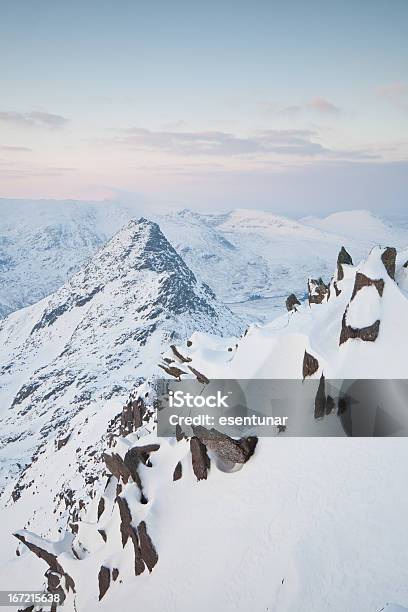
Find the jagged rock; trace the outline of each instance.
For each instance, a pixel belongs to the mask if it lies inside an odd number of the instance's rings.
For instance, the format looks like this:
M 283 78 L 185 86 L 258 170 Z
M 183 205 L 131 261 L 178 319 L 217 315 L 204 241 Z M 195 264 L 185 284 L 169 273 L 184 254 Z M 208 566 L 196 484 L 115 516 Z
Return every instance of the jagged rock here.
M 194 426 L 193 431 L 195 435 L 209 450 L 213 451 L 221 458 L 228 461 L 241 464 L 246 463 L 253 454 L 258 441 L 258 437 L 249 437 L 236 440 L 214 429 L 209 430 L 201 426 Z
M 113 568 L 112 571 L 112 577 L 113 581 L 116 581 L 119 575 L 119 570 L 117 568 Z
M 182 465 L 180 461 L 179 461 L 176 466 L 173 473 L 173 481 L 176 481 L 182 478 Z
M 403 265 L 404 268 L 408 268 L 408 259 Z
M 137 455 L 142 463 L 150 467 L 151 465 L 149 461 L 150 455 L 153 452 L 157 452 L 160 448 L 160 444 L 148 444 L 150 445 L 138 446 L 134 447 L 127 452 L 132 453 Z
M 166 366 L 162 364 L 158 364 L 161 369 L 162 369 L 168 374 L 179 380 L 181 380 L 181 376 L 186 374 L 188 373 L 175 366 Z
M 178 350 L 175 345 L 171 345 L 170 347 L 174 355 L 183 363 L 187 363 L 192 361 L 192 359 L 188 357 L 183 356 Z
M 335 403 L 333 398 L 329 395 L 328 395 L 326 399 L 326 401 L 325 414 L 328 415 L 332 412 L 335 407 Z
M 54 595 L 59 595 L 59 604 L 57 605 L 62 605 L 66 598 L 66 595 L 63 588 L 61 584 L 61 576 L 48 569 L 45 575 L 47 578 L 47 592 Z M 51 607 L 51 612 L 56 612 L 57 606 L 54 602 Z
M 122 540 L 122 545 L 124 548 L 130 536 L 133 543 L 135 556 L 135 562 L 134 567 L 135 571 L 135 575 L 139 575 L 144 572 L 145 567 L 140 548 L 137 532 L 133 526 L 131 513 L 126 499 L 121 497 L 117 497 L 116 500 L 118 504 L 120 514 L 121 522 L 120 528 Z
M 347 397 L 340 397 L 338 400 L 338 408 L 337 415 L 340 416 L 346 413 L 348 406 L 348 402 Z
M 178 423 L 176 426 L 176 438 L 177 442 L 178 442 L 185 438 L 185 435 L 180 425 Z
M 146 523 L 142 521 L 138 524 L 137 530 L 139 538 L 139 544 L 143 561 L 144 561 L 150 573 L 158 561 L 158 556 L 152 541 L 147 531 Z
M 192 437 L 190 440 L 190 449 L 192 457 L 192 464 L 193 470 L 197 480 L 207 479 L 208 471 L 210 467 L 210 460 L 207 454 L 207 451 L 205 446 L 198 437 Z
M 396 249 L 393 247 L 387 247 L 381 255 L 381 259 L 386 269 L 389 276 L 393 279 L 395 279 L 396 255 Z
M 341 289 L 339 289 L 336 281 L 334 281 L 333 284 L 335 290 L 336 296 L 337 298 L 341 293 Z
M 311 376 L 317 371 L 319 367 L 319 363 L 317 359 L 306 351 L 305 351 L 304 355 L 303 364 L 303 379 L 304 379 L 309 376 Z
M 101 600 L 109 588 L 110 584 L 110 569 L 105 566 L 101 566 L 98 576 L 99 592 L 99 601 Z
M 14 536 L 20 541 L 27 546 L 27 548 L 31 551 L 38 557 L 46 562 L 51 570 L 55 573 L 60 575 L 64 577 L 65 581 L 65 587 L 67 590 L 71 590 L 75 593 L 75 585 L 74 581 L 70 575 L 66 573 L 58 561 L 56 555 L 37 545 L 27 539 L 27 535 L 23 535 L 19 533 L 15 533 Z
M 361 328 L 353 328 L 346 323 L 347 308 L 342 319 L 342 327 L 339 341 L 339 345 L 343 344 L 350 339 L 360 339 L 364 341 L 374 342 L 378 336 L 380 327 L 380 320 L 375 321 L 372 325 Z
M 187 347 L 191 347 L 192 346 L 192 342 L 191 340 L 187 340 Z
M 124 463 L 128 470 L 133 480 L 138 486 L 142 493 L 142 484 L 138 470 L 139 463 L 143 463 L 144 465 L 151 466 L 149 459 L 150 453 L 159 450 L 160 446 L 159 444 L 149 444 L 151 445 L 139 446 L 134 447 L 127 452 L 124 459 Z
M 355 281 L 353 291 L 351 298 L 351 302 L 355 298 L 356 294 L 364 287 L 374 286 L 377 290 L 380 297 L 382 297 L 384 288 L 384 283 L 383 279 L 372 279 L 368 277 L 364 274 L 358 271 L 355 276 Z
M 309 305 L 313 303 L 316 304 L 321 304 L 326 296 L 328 295 L 329 289 L 327 285 L 323 281 L 320 277 L 319 279 L 308 279 L 308 295 Z
M 98 529 L 98 532 L 101 536 L 104 542 L 108 541 L 107 540 L 107 538 L 106 531 L 104 529 Z
M 325 383 L 325 378 L 323 374 L 322 374 L 320 379 L 318 388 L 315 399 L 315 403 L 314 418 L 317 419 L 323 417 L 325 413 L 326 406 Z
M 120 431 L 120 436 L 125 436 L 136 431 L 142 426 L 144 417 L 146 412 L 146 408 L 143 399 L 139 397 L 136 399 L 131 399 L 124 407 L 121 414 Z
M 291 310 L 297 311 L 296 305 L 301 305 L 301 304 L 294 292 L 287 297 L 285 304 L 286 302 L 286 307 L 288 311 L 293 311 Z
M 353 263 L 352 259 L 350 255 L 343 246 L 342 246 L 337 259 L 337 280 L 341 280 L 345 277 L 344 276 L 343 264 L 349 265 L 353 265 Z
M 71 435 L 71 433 L 70 433 L 64 438 L 56 440 L 57 450 L 59 450 L 65 446 L 69 440 Z
M 202 384 L 209 384 L 210 381 L 209 380 L 205 375 L 201 373 L 197 370 L 191 366 L 187 366 L 196 377 L 198 381 Z
M 110 455 L 104 452 L 102 456 L 108 469 L 119 481 L 121 477 L 124 483 L 126 484 L 131 474 L 127 466 L 124 462 L 122 458 L 116 452 Z
M 125 498 L 118 496 L 116 499 L 119 509 L 121 521 L 120 528 L 122 541 L 122 545 L 124 548 L 129 538 L 132 525 L 132 519 L 129 507 Z
M 98 503 L 97 516 L 97 517 L 98 522 L 105 509 L 105 501 L 103 497 L 101 497 Z

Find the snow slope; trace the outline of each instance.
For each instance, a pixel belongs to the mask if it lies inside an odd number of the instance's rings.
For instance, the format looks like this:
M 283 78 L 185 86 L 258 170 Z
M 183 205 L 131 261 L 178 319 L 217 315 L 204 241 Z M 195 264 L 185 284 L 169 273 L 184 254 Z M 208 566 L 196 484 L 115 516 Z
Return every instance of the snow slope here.
M 396 246 L 402 246 L 406 240 L 406 228 L 401 226 L 398 220 L 393 223 L 383 219 L 366 210 L 352 210 L 333 213 L 324 218 L 312 217 L 301 219 L 302 223 L 321 230 L 351 239 L 359 238 L 363 242 L 367 244 L 393 244 Z
M 403 438 L 363 439 L 341 438 L 290 438 L 285 431 L 273 438 L 259 438 L 254 453 L 245 464 L 222 461 L 219 448 L 190 441 L 158 438 L 155 433 L 155 399 L 153 383 L 139 385 L 117 422 L 133 424 L 128 434 L 105 422 L 111 435 L 105 438 L 105 450 L 112 458 L 105 465 L 106 480 L 94 463 L 98 476 L 87 499 L 75 495 L 74 509 L 68 513 L 75 527 L 66 528 L 67 515 L 53 517 L 47 494 L 54 456 L 58 458 L 59 471 L 68 467 L 77 447 L 82 454 L 88 443 L 88 434 L 102 427 L 106 414 L 96 413 L 76 423 L 64 447 L 56 452 L 49 446 L 27 472 L 27 479 L 34 481 L 33 488 L 21 491 L 21 497 L 2 511 L 2 524 L 21 538 L 56 555 L 66 600 L 64 610 L 91 611 L 146 609 L 179 612 L 213 610 L 267 610 L 279 612 L 379 612 L 389 600 L 408 605 L 406 570 L 408 563 L 408 537 L 405 522 L 407 511 L 408 448 Z M 306 375 L 318 381 L 322 374 L 339 378 L 379 375 L 388 378 L 407 377 L 408 301 L 406 290 L 406 251 L 395 260 L 395 251 L 378 247 L 358 266 L 340 262 L 321 303 L 305 304 L 265 326 L 253 325 L 241 338 L 221 340 L 200 331 L 163 354 L 162 364 L 186 371 L 181 377 L 192 377 L 195 369 L 209 378 L 276 377 L 303 378 L 305 349 L 319 362 L 316 369 Z M 22 542 L 18 545 L 19 557 L 12 556 L 18 541 L 4 537 L 4 569 L 1 574 L 0 587 L 37 588 L 45 582 L 41 576 L 48 564 L 37 559 Z M 67 588 L 60 570 L 75 583 L 75 592 Z M 141 458 L 136 463 L 126 459 L 128 451 Z M 139 426 L 134 426 L 136 417 L 145 414 Z M 99 457 L 104 445 L 95 446 Z
M 52 293 L 65 283 L 108 239 L 136 214 L 135 209 L 124 206 L 114 206 L 110 203 L 42 200 L 25 201 L 0 199 L 0 318 L 16 310 L 32 304 Z
M 199 281 L 167 241 L 155 223 L 141 219 L 130 222 L 56 293 L 32 306 L 12 314 L 0 322 L 1 449 L 0 454 L 1 487 L 6 479 L 14 478 L 47 441 L 68 435 L 71 421 L 78 413 L 96 413 L 101 405 L 109 405 L 111 399 L 123 397 L 134 386 L 135 381 L 151 374 L 164 347 L 180 338 L 187 338 L 195 330 L 207 330 L 222 335 L 237 334 L 243 325 L 215 296 L 209 287 Z

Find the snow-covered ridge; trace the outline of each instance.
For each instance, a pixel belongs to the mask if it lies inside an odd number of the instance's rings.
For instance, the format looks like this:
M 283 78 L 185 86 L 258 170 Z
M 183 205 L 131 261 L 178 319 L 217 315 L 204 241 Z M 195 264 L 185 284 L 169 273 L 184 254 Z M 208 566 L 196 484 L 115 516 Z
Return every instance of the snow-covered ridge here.
M 373 440 L 359 440 L 289 439 L 283 431 L 274 439 L 260 439 L 242 464 L 225 461 L 226 448 L 237 441 L 221 441 L 222 449 L 202 438 L 159 439 L 154 433 L 155 405 L 154 384 L 147 382 L 138 387 L 120 414 L 104 425 L 110 433 L 104 444 L 95 443 L 98 459 L 91 466 L 100 479 L 91 486 L 89 498 L 83 489 L 73 491 L 73 507 L 69 509 L 70 534 L 58 539 L 44 516 L 33 516 L 26 501 L 43 509 L 53 453 L 58 452 L 60 464 L 69 465 L 76 451 L 89 445 L 82 428 L 101 428 L 102 413 L 79 415 L 68 438 L 57 451 L 49 445 L 26 474 L 38 491 L 23 490 L 14 504 L 16 535 L 21 542 L 16 566 L 38 567 L 38 560 L 25 549 L 31 545 L 54 555 L 58 565 L 49 557 L 48 588 L 63 589 L 66 610 L 131 610 L 136 598 L 142 608 L 186 612 L 192 608 L 204 612 L 216 600 L 216 610 L 247 610 L 250 606 L 287 612 L 306 610 L 344 612 L 378 612 L 388 600 L 408 602 L 405 571 L 408 560 L 404 517 L 408 509 L 408 499 L 401 487 L 408 475 L 407 449 L 404 440 L 382 441 L 381 449 Z M 222 339 L 199 331 L 164 352 L 161 364 L 169 376 L 220 378 L 312 378 L 367 377 L 381 371 L 381 378 L 408 377 L 406 351 L 408 344 L 407 253 L 376 246 L 362 264 L 354 265 L 346 250 L 341 251 L 330 283 L 309 279 L 308 302 L 288 304 L 288 313 L 265 326 L 251 325 L 243 337 Z M 54 522 L 62 528 L 68 513 Z M 163 376 L 163 370 L 155 370 L 154 377 Z M 378 321 L 374 333 L 365 334 Z M 344 325 L 352 329 L 344 334 Z
M 243 324 L 215 296 L 209 287 L 199 281 L 162 234 L 157 224 L 142 219 L 130 222 L 56 293 L 32 306 L 12 314 L 0 322 L 1 449 L 0 453 L 2 478 L 15 478 L 19 472 L 50 438 L 63 438 L 70 432 L 70 422 L 79 412 L 93 414 L 99 405 L 113 405 L 139 380 L 151 374 L 164 347 L 199 330 L 227 336 L 240 333 Z

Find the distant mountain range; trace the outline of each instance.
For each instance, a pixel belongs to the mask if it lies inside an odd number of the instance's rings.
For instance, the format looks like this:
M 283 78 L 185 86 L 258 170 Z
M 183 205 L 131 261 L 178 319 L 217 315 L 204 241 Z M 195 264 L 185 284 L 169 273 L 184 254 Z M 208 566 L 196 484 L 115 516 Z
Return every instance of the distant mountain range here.
M 334 214 L 324 219 L 310 218 L 298 221 L 256 210 L 240 210 L 219 214 L 201 214 L 187 209 L 173 214 L 148 216 L 159 224 L 164 234 L 194 273 L 211 287 L 217 295 L 236 312 L 251 320 L 264 322 L 284 310 L 284 301 L 289 289 L 304 297 L 304 279 L 309 276 L 322 275 L 328 280 L 332 270 L 332 263 L 341 245 L 345 244 L 356 259 L 362 258 L 370 247 L 378 243 L 405 247 L 408 243 L 408 228 L 388 222 L 366 211 L 353 211 Z M 105 202 L 93 203 L 62 201 L 25 201 L 0 200 L 0 317 L 31 304 L 54 292 L 116 232 L 130 219 L 139 216 L 139 206 Z

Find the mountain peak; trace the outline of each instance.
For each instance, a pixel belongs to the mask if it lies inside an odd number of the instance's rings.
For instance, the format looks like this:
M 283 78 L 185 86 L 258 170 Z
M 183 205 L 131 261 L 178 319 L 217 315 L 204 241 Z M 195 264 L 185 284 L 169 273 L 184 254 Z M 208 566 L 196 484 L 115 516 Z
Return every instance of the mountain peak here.
M 22 466 L 35 450 L 79 412 L 116 396 L 125 396 L 137 381 L 156 372 L 160 352 L 172 342 L 187 339 L 195 330 L 227 336 L 238 335 L 243 331 L 241 321 L 217 299 L 211 289 L 196 277 L 164 236 L 157 223 L 142 218 L 129 222 L 80 270 L 62 287 L 48 298 L 10 316 L 1 323 L 0 331 L 0 385 L 4 390 L 3 405 L 13 408 L 13 415 L 1 420 L 2 440 L 8 440 L 12 449 L 13 432 L 20 416 L 27 413 L 23 438 L 27 440 L 27 449 L 19 442 L 15 449 L 15 456 Z M 7 465 L 7 471 L 12 475 L 16 467 Z

